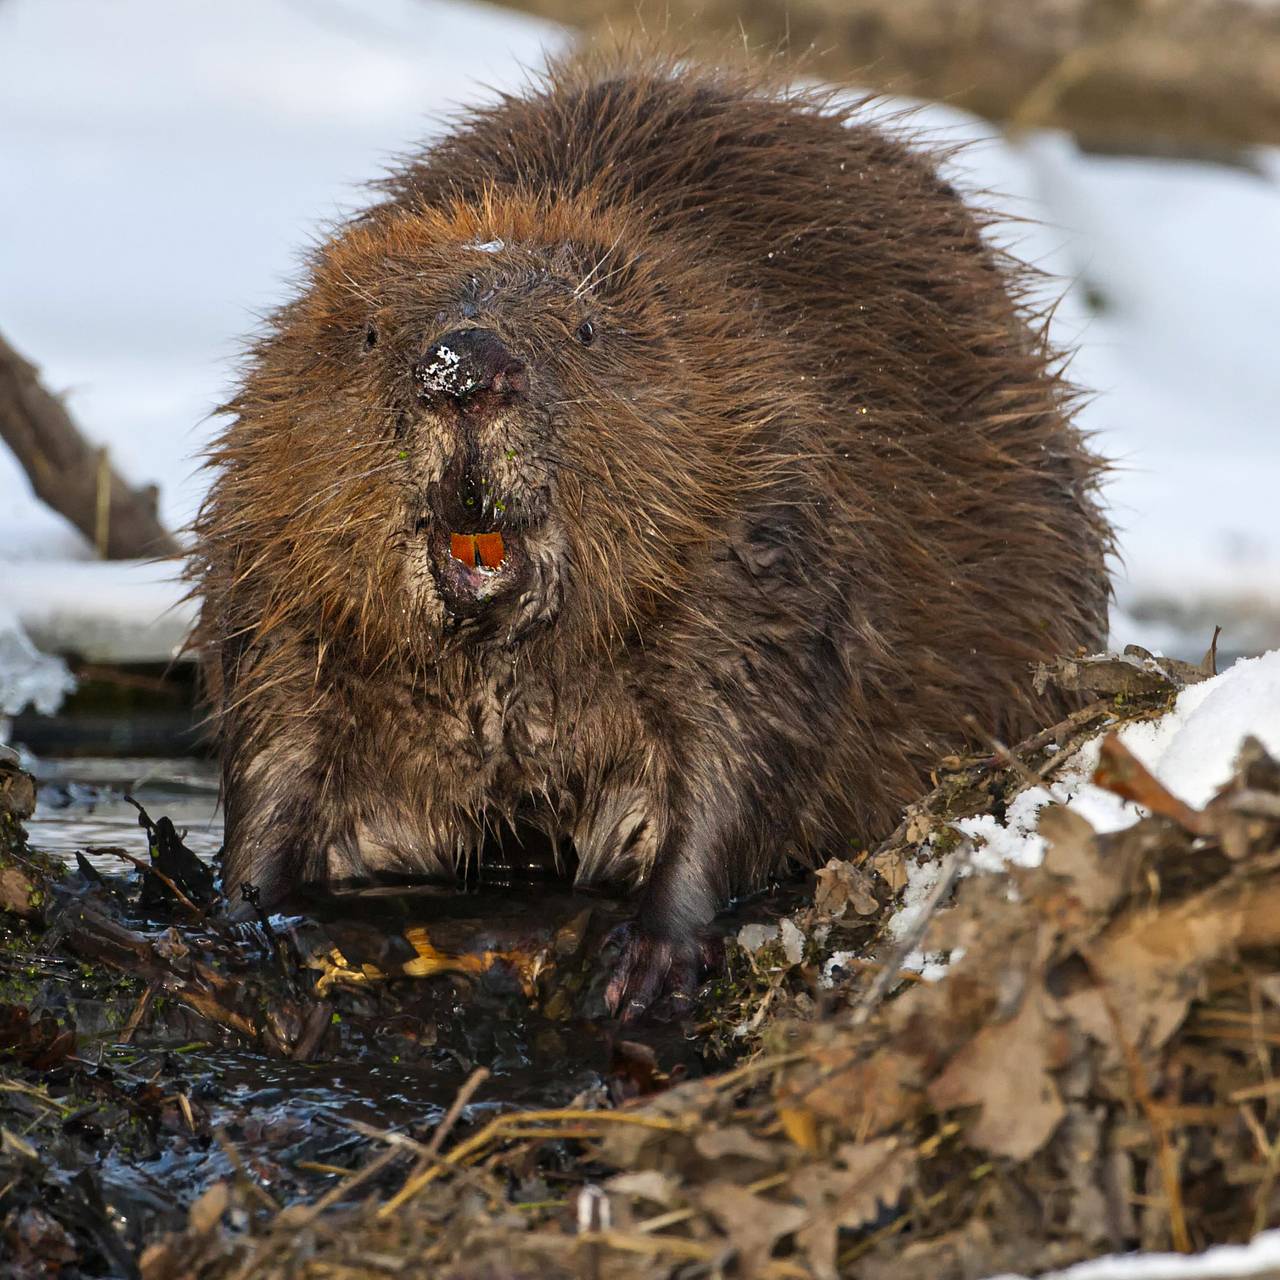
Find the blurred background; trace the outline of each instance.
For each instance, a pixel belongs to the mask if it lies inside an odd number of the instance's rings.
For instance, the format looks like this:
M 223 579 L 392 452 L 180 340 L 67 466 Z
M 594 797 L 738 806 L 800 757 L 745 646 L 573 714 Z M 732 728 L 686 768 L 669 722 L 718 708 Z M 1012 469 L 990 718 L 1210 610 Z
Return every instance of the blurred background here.
M 516 10 L 454 0 L 0 0 L 0 727 L 39 754 L 176 752 L 193 745 L 190 670 L 167 667 L 192 614 L 169 567 L 140 560 L 138 543 L 191 518 L 205 485 L 198 463 L 245 337 L 283 296 L 305 246 L 367 198 L 361 188 L 405 150 L 439 134 L 454 108 L 518 86 L 551 55 L 584 33 L 636 24 L 634 2 L 527 0 Z M 964 188 L 1020 220 L 999 232 L 1018 254 L 1048 272 L 1045 300 L 1060 295 L 1052 336 L 1075 351 L 1073 377 L 1092 394 L 1080 417 L 1117 466 L 1107 494 L 1122 539 L 1112 639 L 1199 659 L 1219 623 L 1224 654 L 1255 653 L 1280 644 L 1280 8 L 1265 0 L 964 0 L 725 0 L 722 4 L 663 6 L 657 25 L 694 44 L 792 50 L 807 77 L 892 94 L 879 110 L 923 103 L 911 126 L 938 143 L 969 142 L 952 164 Z M 59 438 L 42 446 L 40 424 Z

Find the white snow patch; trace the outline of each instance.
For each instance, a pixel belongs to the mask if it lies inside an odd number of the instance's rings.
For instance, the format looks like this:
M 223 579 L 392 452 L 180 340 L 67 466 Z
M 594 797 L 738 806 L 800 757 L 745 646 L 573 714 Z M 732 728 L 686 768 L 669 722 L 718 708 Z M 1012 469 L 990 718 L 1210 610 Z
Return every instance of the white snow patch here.
M 938 861 L 928 861 L 913 865 L 909 868 L 907 882 L 903 890 L 900 906 L 888 924 L 889 931 L 894 938 L 900 938 L 909 934 L 918 922 L 931 892 L 937 884 L 943 865 Z
M 737 944 L 749 954 L 754 955 L 765 946 L 775 941 L 780 941 L 784 957 L 789 965 L 796 965 L 802 962 L 806 938 L 804 934 L 791 918 L 783 917 L 776 926 L 759 923 L 750 923 L 740 929 L 736 937 Z
M 1253 659 L 1242 660 L 1214 678 L 1189 687 L 1179 695 L 1172 710 L 1158 721 L 1130 724 L 1119 731 L 1120 740 L 1175 796 L 1199 809 L 1229 780 L 1241 745 L 1247 736 L 1257 737 L 1271 754 L 1280 756 L 1280 649 Z M 1112 832 L 1131 825 L 1146 813 L 1142 808 L 1096 786 L 1090 780 L 1097 764 L 1101 739 L 1094 739 L 1072 758 L 1049 787 L 1031 788 L 1014 799 L 1002 823 L 989 815 L 959 820 L 954 826 L 975 841 L 971 870 L 995 872 L 1009 866 L 1035 867 L 1042 861 L 1046 843 L 1037 830 L 1039 811 L 1050 802 L 1062 803 L 1079 813 L 1099 832 Z M 918 910 L 927 888 L 913 886 L 917 872 L 923 887 L 926 878 L 922 868 L 915 868 L 906 891 L 911 901 L 903 910 Z
M 1273 1276 L 1280 1265 L 1280 1231 L 1268 1231 L 1255 1236 L 1249 1244 L 1216 1246 L 1196 1255 L 1164 1254 L 1143 1254 L 1113 1255 L 1077 1264 L 1064 1270 L 1041 1274 L 1038 1280 L 1235 1280 L 1239 1278 Z M 1026 1280 L 1012 1273 L 1003 1273 L 990 1280 Z
M 195 603 L 185 599 L 186 585 L 177 579 L 175 566 L 143 561 L 0 561 L 0 601 L 12 611 L 33 643 L 45 653 L 73 654 L 90 661 L 168 661 L 176 655 L 195 619 Z
M 1131 724 L 1118 731 L 1121 741 L 1173 793 L 1193 807 L 1202 807 L 1229 779 L 1245 736 L 1256 736 L 1271 754 L 1280 756 L 1280 649 L 1257 658 L 1241 660 L 1218 676 L 1183 690 L 1169 713 L 1157 721 Z M 1101 739 L 1094 739 L 1073 756 L 1049 786 L 1029 788 L 1010 802 L 1003 822 L 990 815 L 959 819 L 952 826 L 972 841 L 971 854 L 959 874 L 1000 873 L 1011 867 L 1034 868 L 1042 863 L 1047 844 L 1038 831 L 1039 813 L 1049 803 L 1063 804 L 1082 815 L 1098 833 L 1117 831 L 1138 822 L 1146 810 L 1094 785 L 1090 780 L 1097 764 Z M 899 942 L 913 932 L 942 871 L 941 859 L 910 866 L 899 908 L 887 923 L 888 938 Z M 920 973 L 928 980 L 938 980 L 959 957 L 914 951 L 903 962 L 903 967 Z M 823 970 L 824 985 L 831 985 L 840 957 L 835 955 Z M 1014 892 L 1013 881 L 1004 881 L 1007 892 Z

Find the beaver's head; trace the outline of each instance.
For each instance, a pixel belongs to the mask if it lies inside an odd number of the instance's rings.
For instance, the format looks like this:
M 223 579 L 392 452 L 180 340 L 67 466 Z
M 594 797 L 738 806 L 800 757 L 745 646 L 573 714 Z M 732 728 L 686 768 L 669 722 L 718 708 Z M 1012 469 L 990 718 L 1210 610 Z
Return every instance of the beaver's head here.
M 640 625 L 717 546 L 759 448 L 761 416 L 750 404 L 761 379 L 750 360 L 722 364 L 741 318 L 687 250 L 673 259 L 644 244 L 618 217 L 587 202 L 510 198 L 448 208 L 376 209 L 318 250 L 307 289 L 281 314 L 234 406 L 241 425 L 232 435 L 252 449 L 256 421 L 275 438 L 272 485 L 283 503 L 280 541 L 312 580 L 341 593 L 366 629 L 386 625 L 418 635 L 516 639 L 553 620 L 601 639 Z

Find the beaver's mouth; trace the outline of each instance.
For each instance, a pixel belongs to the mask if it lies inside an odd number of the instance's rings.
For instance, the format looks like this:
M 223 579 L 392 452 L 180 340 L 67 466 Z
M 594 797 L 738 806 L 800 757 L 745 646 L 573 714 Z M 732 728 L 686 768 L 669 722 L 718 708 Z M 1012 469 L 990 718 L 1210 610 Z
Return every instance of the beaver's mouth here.
M 528 575 L 531 561 L 525 538 L 540 524 L 542 513 L 527 495 L 514 495 L 502 489 L 470 458 L 462 459 L 446 473 L 441 482 L 428 491 L 418 529 L 427 533 L 429 562 L 442 599 L 449 612 L 455 615 L 474 614 L 520 587 Z
M 431 537 L 431 558 L 433 573 L 445 604 L 455 614 L 471 613 L 511 591 L 523 581 L 529 563 L 520 531 L 513 528 L 458 531 L 440 524 Z
M 482 533 L 450 533 L 450 553 L 453 559 L 460 561 L 469 568 L 496 571 L 501 569 L 507 553 L 502 532 L 496 530 Z

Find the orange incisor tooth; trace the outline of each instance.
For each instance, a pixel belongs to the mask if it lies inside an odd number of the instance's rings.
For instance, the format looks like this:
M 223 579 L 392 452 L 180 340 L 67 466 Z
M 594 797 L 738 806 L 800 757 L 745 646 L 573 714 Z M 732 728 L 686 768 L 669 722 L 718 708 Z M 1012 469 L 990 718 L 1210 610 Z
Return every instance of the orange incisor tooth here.
M 475 535 L 451 533 L 451 556 L 472 569 L 476 564 L 476 540 Z
M 500 532 L 475 535 L 475 543 L 480 561 L 486 568 L 495 569 L 501 566 L 505 557 L 505 551 L 503 537 Z

